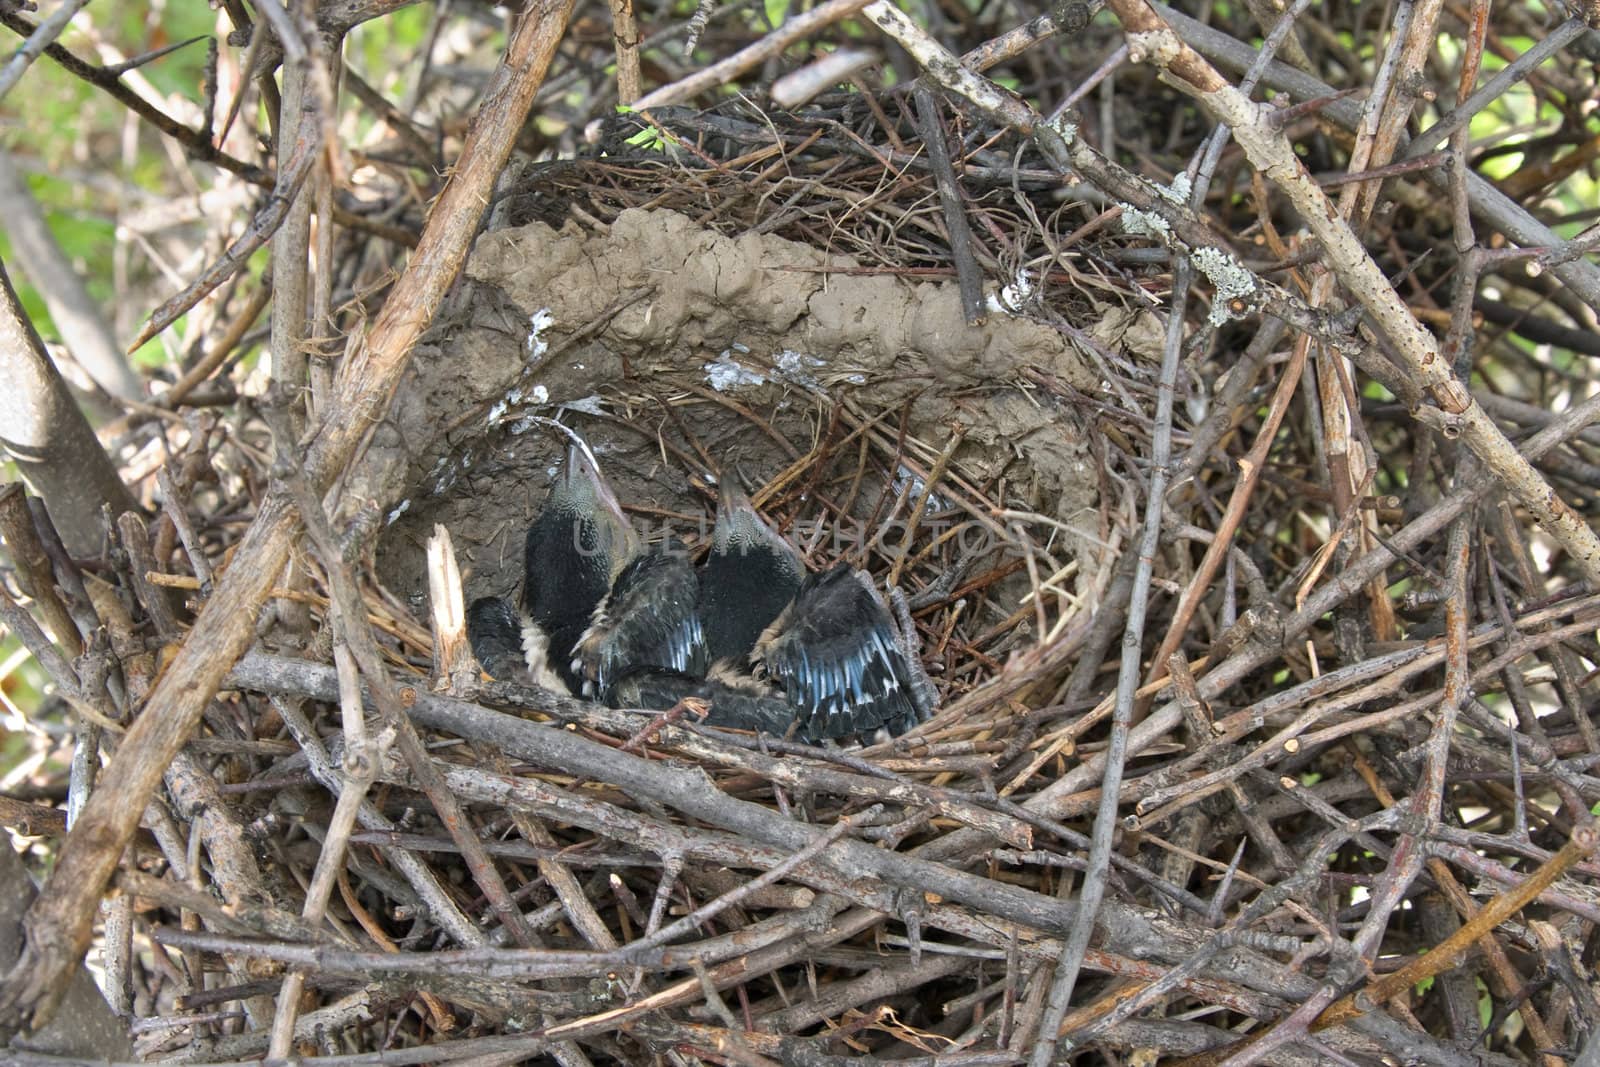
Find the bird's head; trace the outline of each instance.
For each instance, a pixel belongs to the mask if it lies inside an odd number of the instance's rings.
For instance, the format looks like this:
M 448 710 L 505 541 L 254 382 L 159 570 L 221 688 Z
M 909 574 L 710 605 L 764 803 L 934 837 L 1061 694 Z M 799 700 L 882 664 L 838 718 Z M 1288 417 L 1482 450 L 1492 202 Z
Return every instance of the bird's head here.
M 773 553 L 799 562 L 794 550 L 782 536 L 755 511 L 748 496 L 733 477 L 725 477 L 720 485 L 716 518 L 712 533 L 712 552 L 717 555 L 743 555 L 753 552 Z
M 602 477 L 593 453 L 579 440 L 569 446 L 565 462 L 550 490 L 544 506 L 544 513 L 556 515 L 567 524 L 580 551 L 601 553 L 612 562 L 610 568 L 614 572 L 635 553 L 638 547 L 637 536 L 628 522 L 614 493 Z

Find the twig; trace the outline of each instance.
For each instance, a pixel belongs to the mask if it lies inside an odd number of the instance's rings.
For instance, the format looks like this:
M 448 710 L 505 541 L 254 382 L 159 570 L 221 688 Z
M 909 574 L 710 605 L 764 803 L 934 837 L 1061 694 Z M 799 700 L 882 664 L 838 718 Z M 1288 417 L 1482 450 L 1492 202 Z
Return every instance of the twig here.
M 172 523 L 182 542 L 198 581 L 202 595 L 209 593 L 213 575 L 211 566 L 199 537 L 189 517 L 186 505 L 168 468 L 164 466 L 156 473 L 163 511 Z M 148 575 L 153 571 L 140 567 L 140 572 Z
M 632 0 L 610 0 L 612 19 L 612 28 L 617 64 L 617 86 L 618 102 L 624 106 L 632 104 L 640 95 L 641 87 L 639 49 L 639 31 L 634 17 Z
M 1214 538 L 1180 598 L 1167 632 L 1156 653 L 1148 681 L 1158 681 L 1169 658 L 1178 647 L 1187 632 L 1201 598 L 1208 590 L 1245 516 L 1261 473 L 1267 466 L 1267 459 L 1291 400 L 1300 383 L 1309 347 L 1303 336 L 1295 346 L 1293 356 L 1281 373 L 1266 416 L 1248 454 L 1238 461 L 1240 475 L 1228 499 L 1227 509 L 1218 524 Z
M 0 488 L 0 531 L 22 592 L 36 602 L 46 625 L 67 656 L 74 659 L 83 652 L 82 640 L 76 624 L 57 593 L 50 559 L 36 529 L 25 488 L 19 483 L 11 483 Z
M 939 195 L 950 251 L 955 265 L 963 311 L 968 325 L 980 325 L 986 316 L 982 287 L 983 275 L 972 252 L 974 240 L 938 110 L 931 92 L 919 85 L 914 91 L 918 127 L 923 143 L 929 154 L 931 170 Z
M 310 886 L 307 890 L 300 918 L 313 930 L 323 922 L 337 872 L 342 868 L 350 835 L 367 792 L 385 760 L 394 734 L 389 730 L 375 739 L 369 739 L 364 728 L 364 712 L 355 663 L 346 649 L 339 646 L 333 651 L 340 679 L 341 705 L 347 748 L 340 768 L 343 782 Z M 295 1020 L 306 977 L 304 969 L 295 969 L 285 976 L 278 998 L 268 1055 L 273 1058 L 290 1055 Z
M 85 703 L 81 691 L 81 683 L 75 671 L 27 611 L 16 602 L 0 582 L 0 623 L 27 648 L 52 681 L 62 696 L 77 705 Z
M 462 852 L 470 870 L 498 917 L 520 944 L 530 946 L 534 937 L 477 835 L 475 827 L 434 768 L 421 739 L 405 713 L 402 699 L 389 680 L 370 628 L 364 626 L 360 595 L 321 505 L 288 455 L 288 442 L 277 434 L 279 456 L 274 475 L 286 486 L 298 507 L 308 535 L 320 553 L 335 611 L 336 634 L 344 642 L 370 688 L 377 707 L 389 729 L 393 729 L 402 755 Z
M 244 268 L 250 256 L 271 238 L 296 204 L 301 187 L 320 156 L 322 146 L 310 136 L 323 130 L 319 123 L 307 123 L 303 128 L 304 136 L 294 142 L 294 150 L 280 170 L 279 179 L 267 203 L 246 231 L 224 253 L 181 292 L 176 294 L 154 310 L 127 349 L 132 352 L 166 329 L 207 295 Z
M 729 81 L 819 30 L 865 8 L 870 0 L 827 0 L 820 5 L 787 20 L 781 27 L 764 36 L 754 44 L 673 84 L 661 87 L 634 101 L 632 106 L 635 111 L 644 112 L 651 108 L 685 100 Z
M 475 661 L 466 634 L 464 598 L 452 540 L 446 527 L 436 524 L 427 546 L 430 616 L 436 682 L 455 692 L 462 692 L 476 677 Z
M 1088 865 L 1084 875 L 1080 911 L 1057 966 L 1030 1056 L 1030 1067 L 1048 1067 L 1055 1054 L 1057 1039 L 1098 914 L 1118 824 L 1119 795 L 1141 671 L 1141 649 L 1150 581 L 1160 534 L 1171 449 L 1171 426 L 1176 377 L 1183 347 L 1185 310 L 1192 273 L 1186 260 L 1178 262 L 1160 377 L 1150 486 L 1144 527 L 1125 626 L 1110 743 L 1104 758 L 1101 780 L 1102 799 L 1096 815 Z
M 1471 119 L 1490 103 L 1501 98 L 1508 89 L 1519 82 L 1547 59 L 1589 30 L 1581 18 L 1574 16 L 1557 25 L 1525 52 L 1496 72 L 1491 78 L 1439 120 L 1416 135 L 1401 154 L 1403 159 L 1412 160 L 1420 158 L 1447 141 L 1455 132 L 1466 128 Z
M 444 887 L 429 869 L 404 847 L 384 848 L 385 854 L 427 907 L 429 915 L 458 945 L 479 946 L 489 943 L 487 937 L 460 910 Z M 274 704 L 286 725 L 307 756 L 307 761 L 315 778 L 331 792 L 337 793 L 342 787 L 342 779 L 335 765 L 324 748 L 319 736 L 297 701 L 285 699 Z M 394 825 L 368 802 L 360 807 L 359 817 L 363 826 L 375 832 L 394 832 Z M 337 700 L 338 682 L 336 676 L 332 681 L 332 695 Z
M 30 65 L 59 37 L 73 17 L 87 4 L 89 0 L 63 0 L 49 16 L 39 24 L 15 52 L 4 68 L 0 68 L 0 100 L 4 97 L 17 83 Z

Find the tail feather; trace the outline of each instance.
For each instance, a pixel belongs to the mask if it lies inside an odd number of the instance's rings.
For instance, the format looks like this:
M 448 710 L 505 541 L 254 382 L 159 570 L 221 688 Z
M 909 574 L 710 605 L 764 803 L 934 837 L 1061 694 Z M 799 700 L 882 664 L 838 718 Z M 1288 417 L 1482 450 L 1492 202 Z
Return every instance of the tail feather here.
M 525 672 L 520 618 L 509 602 L 496 597 L 483 597 L 473 601 L 467 610 L 466 621 L 469 643 L 483 671 L 497 680 L 513 680 Z

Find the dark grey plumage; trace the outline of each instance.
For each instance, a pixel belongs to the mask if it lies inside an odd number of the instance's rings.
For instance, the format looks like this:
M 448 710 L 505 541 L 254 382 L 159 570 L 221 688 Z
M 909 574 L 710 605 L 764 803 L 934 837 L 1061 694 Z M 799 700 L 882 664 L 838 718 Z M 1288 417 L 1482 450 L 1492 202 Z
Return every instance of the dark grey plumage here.
M 824 573 L 807 576 L 790 605 L 757 643 L 758 674 L 769 678 L 781 688 L 799 723 L 801 735 L 809 740 L 843 739 L 872 734 L 881 728 L 895 736 L 916 726 L 919 718 L 911 690 L 911 671 L 900 648 L 887 609 L 867 576 L 841 563 Z
M 604 694 L 621 674 L 636 668 L 669 669 L 700 677 L 707 668 L 706 648 L 697 606 L 699 583 L 682 545 L 670 540 L 657 549 L 638 554 L 620 570 L 606 599 L 596 608 L 589 626 L 573 651 L 572 670 L 581 678 L 584 696 Z
M 483 597 L 473 601 L 466 611 L 466 627 L 470 645 L 483 671 L 496 680 L 514 680 L 522 676 L 526 669 L 522 643 L 521 620 L 510 602 L 494 597 Z
M 637 541 L 614 496 L 587 449 L 576 444 L 569 448 L 566 460 L 525 540 L 523 608 L 531 627 L 524 634 L 524 647 L 529 657 L 544 654 L 571 692 L 578 692 L 582 681 L 572 667 L 572 651 L 585 631 L 597 606 L 606 596 L 620 567 L 634 555 Z M 537 648 L 542 638 L 546 648 Z
M 710 550 L 700 573 L 699 613 L 704 631 L 708 661 L 746 670 L 759 636 L 792 600 L 806 574 L 799 553 L 754 511 L 747 497 L 724 479 Z
M 711 708 L 706 723 L 779 735 L 795 732 L 807 742 L 839 741 L 910 730 L 920 719 L 913 687 L 915 659 L 898 641 L 889 613 L 867 576 L 844 565 L 808 577 L 798 552 L 757 514 L 742 493 L 725 486 L 707 559 L 697 573 L 676 543 L 643 552 L 586 448 L 574 447 L 526 537 L 522 619 L 503 600 L 476 600 L 468 612 L 469 636 L 484 668 L 498 678 L 526 665 L 538 684 L 600 698 L 612 706 L 663 711 L 690 697 Z

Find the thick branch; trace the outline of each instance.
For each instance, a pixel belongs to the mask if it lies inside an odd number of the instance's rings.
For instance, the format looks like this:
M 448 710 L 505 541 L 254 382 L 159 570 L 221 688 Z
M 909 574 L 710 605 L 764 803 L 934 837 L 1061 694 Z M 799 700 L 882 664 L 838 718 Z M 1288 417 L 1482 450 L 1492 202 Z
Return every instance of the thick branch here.
M 0 385 L 0 441 L 34 492 L 42 499 L 70 552 L 81 557 L 97 557 L 106 536 L 102 509 L 108 506 L 115 515 L 138 506 L 45 352 L 42 341 L 25 314 L 4 266 L 0 263 Z

